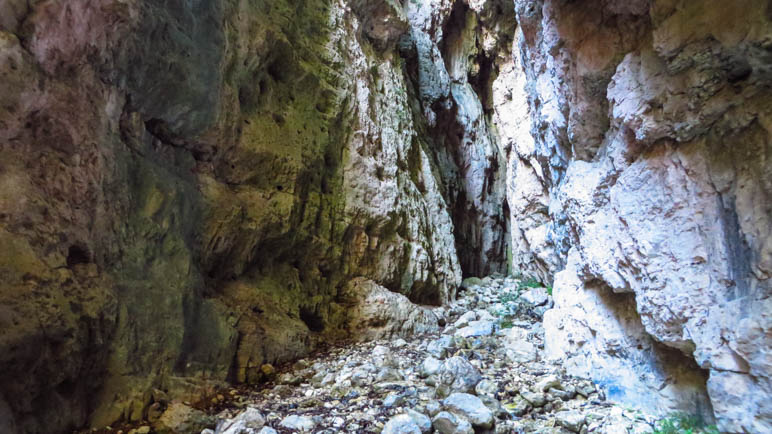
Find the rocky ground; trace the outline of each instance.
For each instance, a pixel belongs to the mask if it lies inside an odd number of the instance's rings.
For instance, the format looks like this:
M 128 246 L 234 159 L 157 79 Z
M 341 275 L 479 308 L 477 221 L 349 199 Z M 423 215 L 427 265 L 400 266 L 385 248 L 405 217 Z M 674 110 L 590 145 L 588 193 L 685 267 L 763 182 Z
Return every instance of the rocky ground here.
M 654 418 L 610 404 L 591 381 L 566 375 L 559 363 L 542 360 L 543 332 L 540 319 L 552 302 L 549 290 L 534 283 L 511 278 L 467 280 L 458 301 L 445 311 L 446 324 L 438 333 L 403 339 L 366 342 L 333 349 L 313 358 L 300 360 L 285 372 L 273 373 L 268 365 L 263 368 L 274 379 L 262 390 L 240 391 L 234 390 L 213 399 L 230 403 L 217 414 L 207 414 L 181 404 L 171 404 L 153 425 L 132 429 L 129 434 L 148 432 L 200 432 L 204 434 L 288 433 L 293 432 L 326 433 L 507 433 L 530 432 L 566 433 L 571 432 L 628 433 L 651 432 Z

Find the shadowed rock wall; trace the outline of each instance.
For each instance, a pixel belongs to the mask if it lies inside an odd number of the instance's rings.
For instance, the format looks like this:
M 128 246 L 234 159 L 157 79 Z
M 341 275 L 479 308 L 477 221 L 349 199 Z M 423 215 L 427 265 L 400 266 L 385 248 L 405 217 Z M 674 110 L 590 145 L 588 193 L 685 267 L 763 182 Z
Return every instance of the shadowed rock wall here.
M 456 246 L 461 267 L 465 276 L 483 276 L 495 273 L 506 273 L 508 269 L 509 237 L 509 222 L 507 209 L 505 153 L 499 147 L 500 142 L 492 118 L 492 85 L 499 68 L 496 62 L 500 53 L 508 49 L 515 26 L 513 5 L 507 1 L 468 2 L 464 1 L 433 0 L 422 2 L 407 2 L 406 7 L 411 26 L 410 37 L 401 41 L 401 50 L 408 63 L 408 69 L 427 127 L 424 133 L 435 157 L 444 185 L 443 193 L 451 210 Z
M 259 381 L 261 364 L 286 360 L 306 353 L 320 341 L 344 338 L 363 321 L 348 314 L 368 296 L 343 289 L 354 276 L 371 280 L 364 287 L 386 288 L 419 303 L 437 305 L 450 301 L 461 278 L 450 216 L 437 166 L 421 136 L 406 85 L 403 60 L 395 53 L 396 40 L 410 27 L 398 2 L 288 1 L 52 1 L 2 2 L 0 41 L 0 245 L 0 420 L 0 431 L 48 432 L 143 418 L 157 397 L 193 399 L 225 381 Z M 424 312 L 416 317 L 416 327 L 432 327 Z M 407 301 L 388 296 L 395 306 L 407 306 Z M 411 332 L 404 323 L 397 332 Z

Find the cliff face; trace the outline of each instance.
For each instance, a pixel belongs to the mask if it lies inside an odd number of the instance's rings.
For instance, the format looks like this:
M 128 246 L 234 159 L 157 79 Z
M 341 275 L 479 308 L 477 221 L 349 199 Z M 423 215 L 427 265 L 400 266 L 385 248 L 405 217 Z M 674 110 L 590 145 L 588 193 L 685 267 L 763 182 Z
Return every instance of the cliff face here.
M 589 374 L 608 388 L 610 397 L 660 411 L 714 412 L 723 430 L 765 431 L 770 417 L 770 275 L 772 271 L 772 177 L 771 162 L 772 10 L 767 1 L 745 0 L 719 5 L 709 1 L 399 0 L 37 1 L 0 1 L 0 292 L 0 431 L 53 431 L 143 418 L 158 392 L 190 400 L 223 383 L 260 381 L 260 365 L 293 359 L 322 343 L 350 337 L 382 337 L 431 329 L 440 320 L 430 308 L 451 302 L 462 277 L 516 271 L 553 284 L 556 307 L 546 315 L 547 350 L 576 373 Z
M 410 26 L 400 4 L 391 3 L 310 1 L 241 1 L 189 2 L 178 1 L 4 2 L 0 52 L 1 226 L 0 349 L 2 412 L 15 415 L 1 420 L 23 431 L 63 430 L 89 423 L 99 427 L 117 419 L 138 420 L 153 399 L 149 392 L 157 388 L 183 398 L 226 381 L 258 381 L 262 363 L 286 360 L 308 352 L 319 341 L 349 336 L 349 307 L 368 295 L 345 284 L 358 276 L 423 304 L 439 305 L 450 301 L 461 278 L 449 209 L 437 165 L 422 134 L 396 42 Z
M 769 431 L 772 364 L 766 354 L 772 340 L 770 329 L 772 194 L 770 122 L 772 72 L 770 44 L 770 4 L 765 1 L 741 1 L 718 4 L 706 1 L 565 2 L 544 0 L 515 2 L 521 33 L 513 56 L 524 65 L 523 89 L 528 101 L 528 108 L 501 106 L 501 110 L 529 111 L 532 137 L 515 147 L 518 157 L 512 165 L 509 202 L 513 212 L 513 243 L 520 267 L 547 278 L 553 271 L 556 308 L 546 315 L 547 349 L 552 355 L 565 357 L 574 372 L 589 373 L 618 393 L 620 399 L 659 409 L 691 404 L 690 412 L 711 412 L 700 388 L 699 370 L 707 377 L 707 391 L 722 431 Z

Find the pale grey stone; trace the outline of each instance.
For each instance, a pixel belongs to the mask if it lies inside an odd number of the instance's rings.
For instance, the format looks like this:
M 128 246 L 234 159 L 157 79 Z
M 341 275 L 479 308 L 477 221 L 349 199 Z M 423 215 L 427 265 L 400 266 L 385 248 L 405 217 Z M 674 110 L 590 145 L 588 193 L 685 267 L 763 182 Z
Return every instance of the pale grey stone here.
M 474 434 L 474 430 L 471 423 L 462 417 L 446 411 L 442 411 L 435 416 L 432 420 L 432 426 L 439 434 Z
M 286 417 L 280 422 L 280 427 L 288 429 L 303 432 L 309 432 L 313 430 L 316 426 L 316 424 L 312 418 L 307 416 L 290 415 Z
M 494 421 L 494 417 L 492 413 L 477 396 L 465 393 L 453 393 L 443 401 L 443 405 L 450 411 L 461 415 L 471 422 L 473 426 L 484 428 L 492 428 Z
M 577 411 L 561 411 L 556 414 L 556 420 L 558 424 L 562 426 L 571 431 L 578 433 L 581 429 L 585 421 L 585 416 L 581 413 Z
M 393 417 L 388 421 L 381 432 L 383 434 L 421 434 L 422 430 L 420 428 L 410 416 L 406 414 L 402 414 Z

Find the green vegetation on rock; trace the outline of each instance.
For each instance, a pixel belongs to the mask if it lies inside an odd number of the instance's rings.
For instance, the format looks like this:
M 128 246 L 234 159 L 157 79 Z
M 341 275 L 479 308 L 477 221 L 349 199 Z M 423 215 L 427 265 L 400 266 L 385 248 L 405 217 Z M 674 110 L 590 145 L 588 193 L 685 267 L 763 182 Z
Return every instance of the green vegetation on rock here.
M 657 422 L 654 429 L 653 434 L 720 434 L 715 425 L 707 425 L 703 419 L 698 416 L 680 413 L 673 414 Z

